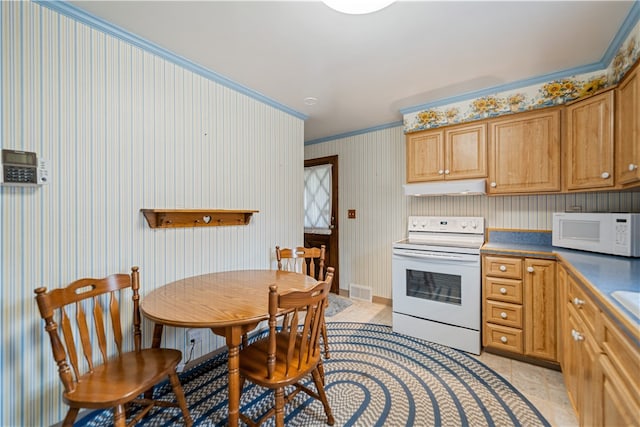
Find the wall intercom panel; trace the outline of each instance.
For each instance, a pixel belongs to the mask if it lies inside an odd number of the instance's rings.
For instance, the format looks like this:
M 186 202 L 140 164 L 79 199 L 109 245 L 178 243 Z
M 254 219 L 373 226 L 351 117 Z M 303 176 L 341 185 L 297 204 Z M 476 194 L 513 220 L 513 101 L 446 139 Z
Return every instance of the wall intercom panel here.
M 38 158 L 36 153 L 32 152 L 6 149 L 2 149 L 2 158 L 0 180 L 0 185 L 7 186 L 20 186 L 25 187 L 38 186 L 49 183 L 48 162 Z

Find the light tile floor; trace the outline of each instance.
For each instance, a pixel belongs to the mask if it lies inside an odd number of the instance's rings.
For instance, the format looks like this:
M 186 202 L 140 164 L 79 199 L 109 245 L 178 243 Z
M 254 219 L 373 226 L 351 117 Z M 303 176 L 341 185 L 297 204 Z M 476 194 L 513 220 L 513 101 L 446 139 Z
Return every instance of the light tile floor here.
M 498 373 L 520 391 L 545 417 L 553 427 L 570 427 L 579 426 L 567 394 L 562 375 L 560 372 L 503 357 L 489 353 L 483 352 L 478 359 Z M 353 304 L 335 315 L 326 319 L 327 322 L 362 322 L 379 324 L 392 325 L 392 311 L 391 306 L 352 300 Z

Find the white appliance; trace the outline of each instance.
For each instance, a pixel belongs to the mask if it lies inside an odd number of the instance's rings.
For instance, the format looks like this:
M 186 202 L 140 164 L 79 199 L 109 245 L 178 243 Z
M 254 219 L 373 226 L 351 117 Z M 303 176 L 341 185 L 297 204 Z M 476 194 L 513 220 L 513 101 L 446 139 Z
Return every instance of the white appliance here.
M 410 196 L 431 196 L 454 195 L 482 195 L 486 194 L 486 179 L 470 179 L 468 180 L 459 180 L 430 182 L 426 182 L 407 184 L 403 185 L 405 195 Z
M 566 213 L 553 213 L 552 240 L 552 246 L 630 257 L 640 257 L 640 213 L 589 213 L 570 212 Z
M 392 265 L 392 310 L 393 331 L 480 355 L 481 345 L 480 327 L 481 323 L 481 300 L 480 249 L 484 242 L 484 217 L 444 217 L 410 216 L 408 220 L 408 237 L 393 244 Z

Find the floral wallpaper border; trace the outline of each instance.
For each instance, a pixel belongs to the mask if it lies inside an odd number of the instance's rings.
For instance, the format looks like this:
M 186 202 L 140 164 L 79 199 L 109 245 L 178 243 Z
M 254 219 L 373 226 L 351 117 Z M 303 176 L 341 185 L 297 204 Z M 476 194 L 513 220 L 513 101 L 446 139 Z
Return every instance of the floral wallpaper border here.
M 481 119 L 557 105 L 587 96 L 599 90 L 615 84 L 623 77 L 625 73 L 640 57 L 640 20 L 629 35 L 607 68 L 603 70 L 569 77 L 534 85 L 450 104 L 410 113 L 404 115 L 404 132 L 408 133 L 460 123 L 468 122 Z

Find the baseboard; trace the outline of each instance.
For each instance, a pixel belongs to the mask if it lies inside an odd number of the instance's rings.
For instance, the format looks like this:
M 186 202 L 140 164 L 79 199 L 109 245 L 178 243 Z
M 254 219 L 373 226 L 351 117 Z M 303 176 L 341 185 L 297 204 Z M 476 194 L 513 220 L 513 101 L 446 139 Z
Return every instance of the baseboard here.
M 376 296 L 372 296 L 372 302 L 377 304 L 381 304 L 389 306 L 393 305 L 392 304 L 392 300 L 393 299 Z M 340 289 L 339 291 L 339 295 L 344 297 L 349 298 L 349 290 L 345 289 Z
M 393 305 L 392 304 L 392 299 L 382 297 L 374 296 L 372 297 L 373 301 L 372 302 L 377 304 L 381 304 L 389 306 Z

